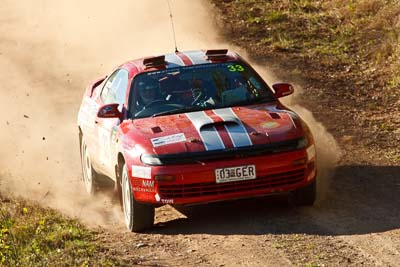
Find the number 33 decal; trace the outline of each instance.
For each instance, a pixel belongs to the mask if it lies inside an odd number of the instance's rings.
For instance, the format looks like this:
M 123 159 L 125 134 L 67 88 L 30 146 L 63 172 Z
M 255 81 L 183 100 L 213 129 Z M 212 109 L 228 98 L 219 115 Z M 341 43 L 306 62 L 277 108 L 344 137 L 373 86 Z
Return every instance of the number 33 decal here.
M 242 65 L 238 65 L 238 64 L 236 65 L 228 65 L 228 68 L 230 72 L 243 72 L 244 70 L 243 66 Z

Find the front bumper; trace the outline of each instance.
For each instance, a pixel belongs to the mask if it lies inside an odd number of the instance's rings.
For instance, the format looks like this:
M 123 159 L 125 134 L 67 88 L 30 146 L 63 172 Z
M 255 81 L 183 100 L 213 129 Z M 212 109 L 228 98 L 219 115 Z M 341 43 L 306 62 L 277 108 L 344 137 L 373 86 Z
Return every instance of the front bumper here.
M 242 198 L 261 196 L 272 194 L 288 192 L 307 185 L 315 179 L 316 175 L 316 165 L 315 158 L 307 161 L 307 154 L 305 149 L 301 150 L 246 158 L 241 158 L 213 161 L 214 162 L 180 165 L 174 165 L 151 167 L 151 179 L 140 179 L 133 177 L 131 180 L 135 198 L 138 202 L 157 204 L 155 205 L 170 204 L 193 204 L 228 200 Z M 216 183 L 215 174 L 215 169 L 221 168 L 234 167 L 244 165 L 256 165 L 256 179 L 223 183 Z M 176 177 L 174 181 L 166 182 L 160 182 L 154 181 L 154 175 L 167 175 Z

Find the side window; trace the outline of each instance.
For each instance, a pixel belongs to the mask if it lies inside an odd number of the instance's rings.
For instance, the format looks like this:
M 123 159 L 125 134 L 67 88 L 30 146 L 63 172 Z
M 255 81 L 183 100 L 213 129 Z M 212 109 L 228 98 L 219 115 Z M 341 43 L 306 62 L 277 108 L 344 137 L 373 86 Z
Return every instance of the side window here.
M 128 82 L 128 71 L 123 69 L 122 69 L 113 73 L 113 74 L 107 82 L 103 90 L 101 97 L 103 102 L 106 104 L 114 103 L 123 104 L 125 103 L 125 98 Z
M 123 69 L 118 73 L 118 74 L 115 79 L 112 86 L 113 98 L 114 96 L 113 102 L 116 103 L 121 104 L 125 104 L 126 93 L 128 84 L 128 71 Z

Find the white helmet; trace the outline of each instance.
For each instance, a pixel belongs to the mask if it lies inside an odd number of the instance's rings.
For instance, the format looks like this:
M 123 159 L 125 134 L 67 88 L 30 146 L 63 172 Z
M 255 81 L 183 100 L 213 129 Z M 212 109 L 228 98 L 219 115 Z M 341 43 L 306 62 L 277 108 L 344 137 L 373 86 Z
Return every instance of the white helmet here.
M 146 80 L 148 81 L 143 81 L 139 82 L 138 87 L 138 94 L 140 98 L 141 104 L 145 105 L 151 102 L 157 98 L 159 87 L 157 82 L 153 80 Z

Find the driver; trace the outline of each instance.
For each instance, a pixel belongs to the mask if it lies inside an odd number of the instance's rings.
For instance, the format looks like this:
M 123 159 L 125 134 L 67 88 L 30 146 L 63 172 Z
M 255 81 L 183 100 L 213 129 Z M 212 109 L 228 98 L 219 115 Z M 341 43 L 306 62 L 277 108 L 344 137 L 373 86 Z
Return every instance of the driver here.
M 139 108 L 143 108 L 144 107 L 155 100 L 158 99 L 159 91 L 159 87 L 158 82 L 157 82 L 153 80 L 148 80 L 145 82 L 141 81 L 138 85 L 138 99 L 137 103 Z

